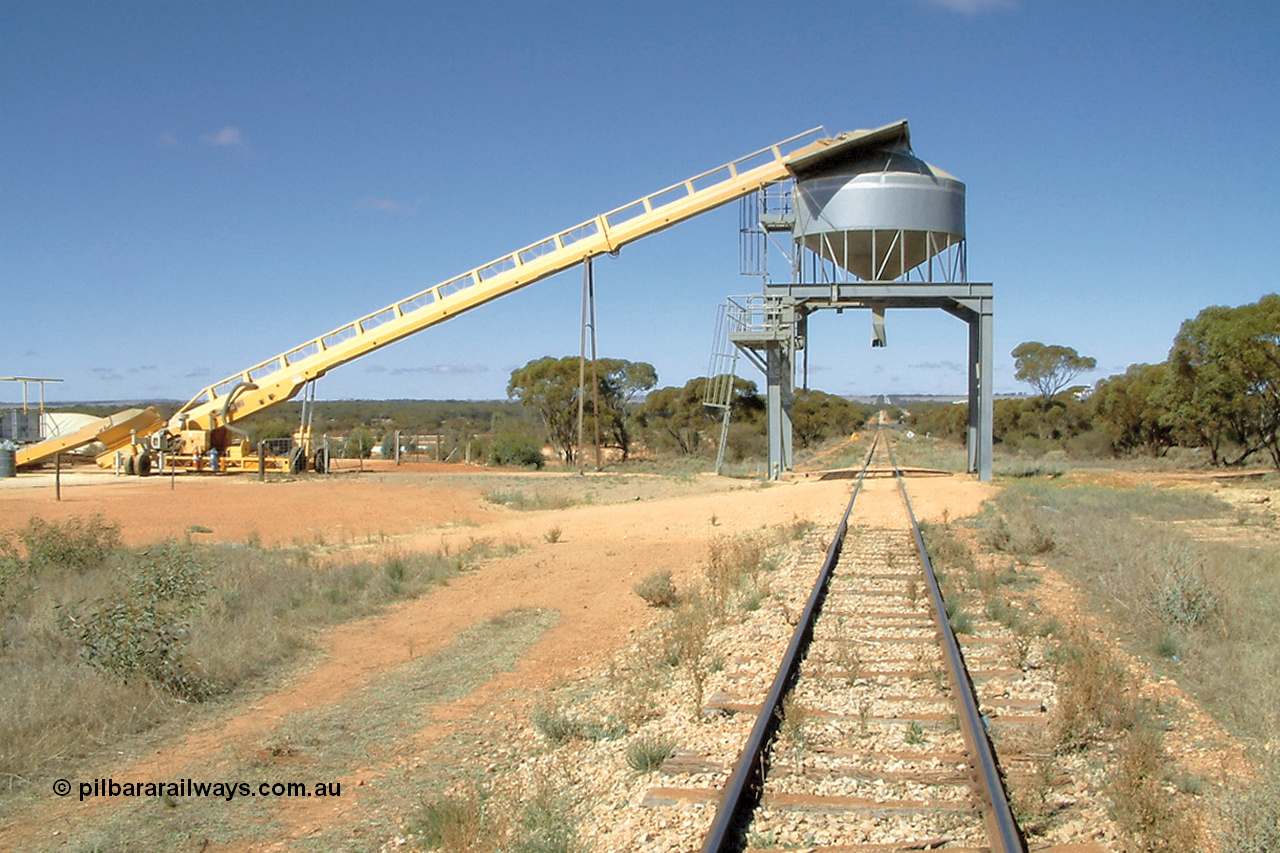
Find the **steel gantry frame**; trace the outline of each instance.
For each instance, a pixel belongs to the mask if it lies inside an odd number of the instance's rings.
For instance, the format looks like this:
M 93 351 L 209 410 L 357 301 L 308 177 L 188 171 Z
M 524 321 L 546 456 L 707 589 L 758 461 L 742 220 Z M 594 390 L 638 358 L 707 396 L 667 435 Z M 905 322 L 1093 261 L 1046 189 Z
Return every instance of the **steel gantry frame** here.
M 807 197 L 804 179 L 814 177 L 799 156 L 793 160 L 794 183 L 777 183 L 742 199 L 740 218 L 740 274 L 761 277 L 762 294 L 729 299 L 724 308 L 727 337 L 766 375 L 769 476 L 776 479 L 793 465 L 792 413 L 797 353 L 807 353 L 807 319 L 812 312 L 825 309 L 867 309 L 872 315 L 872 347 L 885 347 L 884 315 L 887 309 L 940 308 L 968 324 L 968 471 L 986 482 L 991 478 L 993 406 L 993 285 L 967 281 L 967 245 L 962 235 L 945 232 L 859 226 L 856 231 L 834 229 L 838 237 L 825 233 L 803 236 L 797 226 L 797 203 L 821 210 L 821 201 Z M 808 156 L 809 164 L 843 155 L 859 145 L 910 144 L 906 121 L 880 128 L 851 134 L 844 152 L 817 152 Z M 773 282 L 769 268 L 769 242 L 773 242 L 789 263 L 790 282 Z M 851 272 L 847 262 L 854 251 L 869 251 L 870 267 L 864 280 Z M 776 235 L 787 234 L 788 247 Z
M 964 321 L 968 327 L 968 379 L 967 470 L 985 482 L 991 479 L 993 406 L 993 285 L 989 283 L 858 283 L 852 282 L 828 285 L 767 283 L 761 301 L 778 307 L 759 312 L 766 317 L 776 317 L 780 328 L 770 336 L 778 342 L 765 345 L 770 359 L 765 372 L 771 387 L 768 396 L 770 426 L 786 432 L 786 441 L 770 440 L 770 465 L 773 470 L 776 450 L 779 470 L 791 468 L 790 411 L 773 413 L 774 406 L 784 407 L 794 390 L 794 352 L 806 344 L 808 314 L 825 309 L 870 309 L 879 335 L 883 335 L 883 318 L 885 309 L 940 309 Z M 787 335 L 786 324 L 792 323 L 794 331 Z
M 732 298 L 727 302 L 726 321 L 729 339 L 766 375 L 769 476 L 775 479 L 792 467 L 793 457 L 791 405 L 795 387 L 795 355 L 806 346 L 808 314 L 825 309 L 870 309 L 877 340 L 883 341 L 883 319 L 886 309 L 940 308 L 968 324 L 968 381 L 967 470 L 985 482 L 991 479 L 993 404 L 992 374 L 993 350 L 993 285 L 989 283 L 847 283 L 833 284 L 765 283 L 763 294 Z

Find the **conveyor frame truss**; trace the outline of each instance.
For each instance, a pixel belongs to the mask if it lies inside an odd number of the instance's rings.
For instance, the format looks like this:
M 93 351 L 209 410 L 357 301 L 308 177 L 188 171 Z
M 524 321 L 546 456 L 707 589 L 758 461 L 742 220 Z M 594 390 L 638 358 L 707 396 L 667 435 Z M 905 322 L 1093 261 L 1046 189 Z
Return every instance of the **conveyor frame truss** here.
M 304 386 L 337 367 L 443 321 L 598 256 L 616 253 L 625 245 L 791 177 L 791 163 L 806 157 L 839 149 L 855 141 L 856 134 L 828 138 L 821 125 L 643 197 L 449 279 L 310 340 L 204 388 L 166 422 L 155 416 L 153 422 L 132 430 L 128 439 L 108 444 L 106 455 L 165 428 L 172 436 L 205 434 L 295 397 Z M 38 444 L 23 448 L 18 464 L 35 464 L 69 448 L 51 449 Z
M 320 336 L 205 388 L 175 415 L 186 427 L 210 429 L 292 397 L 304 383 L 338 366 L 451 317 L 598 256 L 616 252 L 623 246 L 788 177 L 787 163 L 791 157 L 831 144 L 820 126 L 643 197 L 452 278 Z

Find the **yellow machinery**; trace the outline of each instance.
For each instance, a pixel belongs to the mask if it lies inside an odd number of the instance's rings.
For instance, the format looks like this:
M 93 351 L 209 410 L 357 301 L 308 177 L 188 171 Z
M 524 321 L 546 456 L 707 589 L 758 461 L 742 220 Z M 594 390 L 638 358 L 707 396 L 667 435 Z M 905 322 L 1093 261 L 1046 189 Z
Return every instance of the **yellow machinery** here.
M 126 410 L 98 420 L 64 436 L 57 436 L 38 443 L 19 448 L 14 456 L 17 466 L 33 464 L 61 453 L 98 441 L 111 448 L 130 447 L 132 437 L 140 433 L 144 435 L 155 431 L 157 423 L 163 425 L 163 420 L 154 408 Z
M 865 135 L 865 131 L 828 138 L 820 126 L 647 196 L 443 282 L 307 342 L 204 389 L 166 421 L 151 409 L 151 419 L 134 420 L 126 436 L 109 431 L 68 447 L 66 440 L 52 439 L 19 450 L 16 461 L 19 466 L 33 464 L 94 440 L 102 440 L 107 449 L 97 459 L 104 468 L 116 464 L 117 450 L 136 458 L 152 451 L 165 453 L 179 465 L 216 447 L 229 467 L 256 467 L 257 457 L 227 429 L 232 423 L 295 397 L 306 385 L 336 367 L 466 311 L 606 253 L 615 253 L 623 246 L 792 176 L 791 165 L 820 153 L 830 155 Z

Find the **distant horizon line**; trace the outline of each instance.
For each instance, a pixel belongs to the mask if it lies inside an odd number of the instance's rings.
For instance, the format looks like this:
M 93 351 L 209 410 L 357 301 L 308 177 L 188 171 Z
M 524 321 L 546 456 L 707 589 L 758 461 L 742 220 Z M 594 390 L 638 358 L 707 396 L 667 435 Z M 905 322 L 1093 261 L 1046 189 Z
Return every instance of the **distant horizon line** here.
M 154 398 L 137 397 L 113 399 L 56 401 L 44 400 L 44 409 L 60 409 L 77 406 L 90 406 L 94 407 L 184 404 L 189 400 L 176 398 Z M 479 398 L 446 397 L 440 398 L 394 397 L 344 397 L 342 398 L 318 399 L 316 403 L 339 402 L 415 402 L 494 403 L 519 402 L 510 398 L 483 397 Z M 937 393 L 890 392 L 874 394 L 842 394 L 832 395 L 858 402 L 872 402 L 887 396 L 891 402 L 895 399 L 925 401 L 967 399 L 967 393 Z M 1031 396 L 1030 392 L 995 392 L 994 398 L 1023 398 Z M 23 407 L 22 401 L 0 401 L 0 408 L 14 409 Z M 37 401 L 27 401 L 27 409 L 39 409 L 41 404 Z M 278 405 L 296 401 L 290 400 Z

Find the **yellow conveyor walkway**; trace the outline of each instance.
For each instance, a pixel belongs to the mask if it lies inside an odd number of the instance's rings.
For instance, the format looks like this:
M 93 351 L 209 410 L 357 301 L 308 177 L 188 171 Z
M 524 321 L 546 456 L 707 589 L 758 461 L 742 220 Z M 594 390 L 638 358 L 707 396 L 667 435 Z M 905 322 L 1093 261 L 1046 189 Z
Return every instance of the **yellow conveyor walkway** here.
M 308 383 L 334 368 L 433 325 L 605 253 L 615 253 L 623 246 L 792 176 L 792 165 L 830 159 L 845 146 L 898 127 L 894 125 L 828 138 L 820 126 L 649 195 L 445 281 L 309 341 L 203 389 L 168 421 L 167 428 L 175 435 L 184 430 L 212 430 L 292 398 Z M 71 448 L 59 438 L 59 449 L 42 449 L 48 440 L 18 453 L 18 465 L 30 464 Z M 167 426 L 158 418 L 134 431 L 139 438 Z M 104 442 L 110 452 L 127 444 L 129 433 Z M 103 438 L 95 435 L 82 443 Z

